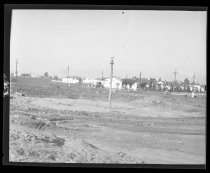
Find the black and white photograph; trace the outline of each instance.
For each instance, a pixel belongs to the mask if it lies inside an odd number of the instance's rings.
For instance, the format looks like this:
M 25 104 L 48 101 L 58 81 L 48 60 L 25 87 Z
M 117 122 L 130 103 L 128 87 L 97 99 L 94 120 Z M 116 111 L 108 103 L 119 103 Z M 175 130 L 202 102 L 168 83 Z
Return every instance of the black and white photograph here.
M 9 161 L 21 163 L 64 163 L 87 164 L 126 164 L 147 165 L 151 164 L 168 165 L 202 165 L 206 164 L 206 76 L 207 10 L 146 10 L 142 9 L 136 10 L 128 9 L 81 9 L 12 9 L 11 14 L 10 49 L 9 76 L 4 73 L 4 97 L 9 97 Z

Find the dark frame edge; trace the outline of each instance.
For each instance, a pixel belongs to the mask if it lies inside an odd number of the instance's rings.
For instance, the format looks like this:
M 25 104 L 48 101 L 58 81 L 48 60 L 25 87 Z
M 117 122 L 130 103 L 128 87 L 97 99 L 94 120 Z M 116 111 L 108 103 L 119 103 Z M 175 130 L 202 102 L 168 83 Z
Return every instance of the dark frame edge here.
M 11 30 L 12 12 L 13 9 L 62 9 L 60 10 L 69 9 L 81 9 L 110 10 L 148 10 L 176 10 L 180 11 L 184 10 L 189 11 L 207 11 L 207 15 L 208 13 L 208 7 L 203 7 L 185 6 L 179 7 L 181 6 L 143 6 L 139 5 L 135 6 L 131 5 L 132 6 L 120 5 L 76 5 L 56 4 L 5 4 L 4 7 L 4 22 L 3 20 L 4 26 L 4 57 L 3 55 L 4 63 L 4 68 L 3 72 L 7 75 L 8 81 L 10 81 L 10 34 Z M 5 96 L 3 103 L 3 141 L 4 139 L 3 148 L 4 155 L 3 158 L 3 165 L 19 165 L 22 163 L 16 162 L 9 162 L 9 153 L 4 151 L 9 151 L 9 115 L 9 101 L 9 96 Z M 24 163 L 24 165 L 31 166 L 53 166 L 53 167 L 57 166 L 61 167 L 65 166 L 82 167 L 95 167 L 99 166 L 104 167 L 110 166 L 111 167 L 115 167 L 118 165 L 106 164 L 94 164 L 96 165 L 88 164 L 81 164 L 77 165 L 71 164 L 65 164 L 61 165 L 60 163 L 55 164 L 47 163 Z M 159 168 L 163 165 L 133 165 L 127 164 L 129 165 L 120 165 L 120 167 L 131 167 L 148 168 L 152 166 L 154 168 Z M 181 169 L 188 169 L 188 166 L 195 169 L 205 169 L 207 165 L 179 165 Z M 168 168 L 175 167 L 173 165 L 162 166 Z M 207 29 L 208 27 L 208 21 L 207 23 Z M 208 40 L 207 43 L 208 46 Z M 207 150 L 207 144 L 206 147 Z
M 151 5 L 99 5 L 75 4 L 5 4 L 5 8 L 8 10 L 17 9 L 49 9 L 54 10 L 59 9 L 64 10 L 73 9 L 78 10 L 82 9 L 87 10 L 163 10 L 167 11 L 171 10 L 178 11 L 208 11 L 208 6 L 175 6 Z
M 4 7 L 4 22 L 3 20 L 4 26 L 4 52 L 3 57 L 4 61 L 3 66 L 3 72 L 6 76 L 9 83 L 9 89 L 10 87 L 10 36 L 11 22 L 11 18 L 12 8 L 9 6 L 5 4 Z M 8 165 L 9 163 L 9 123 L 9 95 L 6 95 L 3 99 L 3 162 L 1 162 L 5 165 Z

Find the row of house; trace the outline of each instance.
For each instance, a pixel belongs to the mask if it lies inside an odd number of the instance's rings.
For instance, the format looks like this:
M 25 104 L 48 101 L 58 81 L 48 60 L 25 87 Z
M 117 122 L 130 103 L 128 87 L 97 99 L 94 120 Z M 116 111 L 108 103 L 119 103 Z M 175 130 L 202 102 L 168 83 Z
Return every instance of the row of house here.
M 44 76 L 40 74 L 30 73 L 17 73 L 17 76 L 16 73 L 11 73 L 11 77 L 17 77 L 15 76 L 20 77 L 42 77 Z
M 88 78 L 80 79 L 76 77 L 68 77 L 70 78 L 65 77 L 63 79 L 62 77 L 62 82 L 67 83 L 83 83 L 88 84 L 92 86 L 108 88 L 110 88 L 110 78 L 104 78 L 98 79 Z M 122 79 L 117 77 L 113 77 L 112 80 L 112 88 L 117 89 L 123 89 L 132 90 L 136 91 L 139 87 L 139 81 L 136 79 Z M 148 86 L 145 87 L 149 87 L 149 84 Z M 144 81 L 144 79 L 141 80 Z
M 67 83 L 83 83 L 88 84 L 92 86 L 104 87 L 105 88 L 110 88 L 110 78 L 95 79 L 93 78 L 85 78 L 83 79 L 79 77 L 68 77 L 70 78 L 65 77 L 63 79 L 62 77 L 62 82 Z M 112 80 L 112 88 L 119 89 L 123 88 L 122 87 L 122 79 L 115 77 L 113 77 Z
M 163 81 L 160 79 L 158 80 L 154 78 L 142 78 L 140 79 L 135 77 L 130 79 L 127 78 L 123 79 L 117 77 L 113 77 L 112 80 L 112 88 L 117 89 L 123 89 L 136 91 L 139 89 L 147 90 L 166 91 L 164 90 L 173 91 L 171 90 L 178 91 L 186 91 L 205 92 L 206 90 L 206 86 L 204 85 L 190 85 L 186 88 L 187 87 L 182 84 L 176 85 L 175 86 L 173 82 L 167 81 Z M 73 77 L 65 78 L 67 77 L 63 78 L 62 77 L 62 82 L 67 83 L 83 83 L 88 84 L 92 86 L 99 87 L 110 88 L 110 78 L 103 78 L 99 79 L 87 78 Z
M 162 81 L 161 79 L 149 78 L 136 78 L 138 77 L 128 78 L 122 79 L 118 77 L 113 77 L 112 80 L 112 88 L 117 89 L 123 89 L 136 91 L 139 89 L 147 90 L 166 91 L 164 90 L 173 91 L 184 91 L 205 92 L 206 90 L 206 85 L 199 85 L 197 84 L 185 86 L 183 85 L 185 84 L 176 82 L 176 85 L 172 82 L 168 81 Z M 51 80 L 54 82 L 60 82 L 72 84 L 80 83 L 84 83 L 89 85 L 90 86 L 99 87 L 110 88 L 110 78 L 95 78 L 97 79 L 91 78 L 83 78 L 76 76 L 71 76 L 67 77 L 64 77 L 58 80 L 54 79 Z M 42 77 L 42 75 L 36 75 L 32 73 L 25 73 L 21 74 L 18 74 L 18 76 L 27 77 Z M 11 75 L 15 75 L 14 73 Z

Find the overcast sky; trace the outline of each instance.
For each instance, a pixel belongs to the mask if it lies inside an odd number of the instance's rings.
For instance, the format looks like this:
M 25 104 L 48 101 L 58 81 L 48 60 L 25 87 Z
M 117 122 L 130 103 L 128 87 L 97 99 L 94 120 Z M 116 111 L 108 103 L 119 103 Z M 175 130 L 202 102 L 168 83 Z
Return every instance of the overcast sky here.
M 19 61 L 18 68 L 19 73 L 29 73 L 42 74 L 47 71 L 51 75 L 67 75 L 67 68 L 69 63 L 70 71 L 70 75 L 78 75 L 86 77 L 101 77 L 103 71 L 104 76 L 110 76 L 110 58 L 114 56 L 114 76 L 123 77 L 128 77 L 139 76 L 140 71 L 143 77 L 148 77 L 161 78 L 164 80 L 173 80 L 174 76 L 173 73 L 177 67 L 177 80 L 192 79 L 194 73 L 196 82 L 205 83 L 206 79 L 206 33 L 207 13 L 204 11 L 168 11 L 120 10 L 13 10 L 12 15 L 10 63 L 10 71 L 15 73 L 15 62 L 17 57 Z

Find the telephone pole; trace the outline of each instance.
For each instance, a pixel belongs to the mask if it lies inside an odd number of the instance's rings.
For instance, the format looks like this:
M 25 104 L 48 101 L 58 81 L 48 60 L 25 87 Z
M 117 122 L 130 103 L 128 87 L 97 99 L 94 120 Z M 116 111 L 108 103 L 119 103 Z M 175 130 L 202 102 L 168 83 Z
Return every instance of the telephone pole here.
M 175 72 L 172 72 L 175 74 L 174 78 L 174 82 L 176 79 L 177 69 L 175 69 Z
M 111 57 L 111 63 L 110 61 L 111 67 L 111 71 L 110 84 L 109 98 L 109 106 L 111 109 L 111 100 L 112 88 L 112 84 L 113 70 L 113 66 L 114 62 L 113 61 L 114 57 Z
M 174 77 L 173 88 L 173 92 L 174 90 L 174 84 L 176 80 L 177 70 L 176 68 L 175 71 L 176 72 L 173 72 L 175 76 Z
M 140 71 L 139 82 L 139 92 L 141 89 L 141 73 Z
M 16 82 L 17 80 L 17 72 L 18 74 L 17 69 L 18 59 L 16 59 Z
M 194 85 L 195 77 L 195 73 L 193 76 L 193 83 Z
M 102 80 L 103 78 L 103 70 L 102 72 Z
M 68 84 L 69 73 L 69 64 L 67 69 L 68 71 L 67 78 L 67 82 Z
M 193 76 L 193 92 L 195 91 L 194 84 L 195 84 L 194 80 L 195 82 L 195 73 Z

